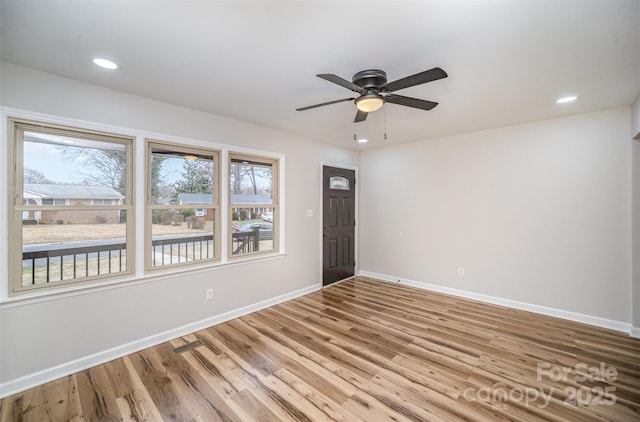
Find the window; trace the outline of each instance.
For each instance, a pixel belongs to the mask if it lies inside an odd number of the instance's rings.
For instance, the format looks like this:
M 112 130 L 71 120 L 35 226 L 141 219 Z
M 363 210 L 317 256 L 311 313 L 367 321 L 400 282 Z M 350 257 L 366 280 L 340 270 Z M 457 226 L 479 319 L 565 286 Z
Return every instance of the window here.
M 283 159 L 276 155 L 267 156 L 230 152 L 222 164 L 220 150 L 190 144 L 145 140 L 145 157 L 136 161 L 144 166 L 145 177 L 134 181 L 134 137 L 52 123 L 36 122 L 16 118 L 7 118 L 8 136 L 8 226 L 9 295 L 25 294 L 106 280 L 125 281 L 136 272 L 134 255 L 144 258 L 144 272 L 187 267 L 199 264 L 226 263 L 240 257 L 258 257 L 262 254 L 276 252 L 283 246 L 279 236 L 281 220 L 279 176 Z M 133 199 L 135 185 L 145 190 L 145 208 L 137 220 Z M 144 241 L 135 242 L 135 227 L 143 227 Z M 220 168 L 229 179 L 221 186 Z M 220 204 L 221 193 L 227 203 Z
M 273 251 L 278 249 L 278 179 L 278 160 L 269 158 L 231 153 L 229 157 L 229 217 L 230 221 L 229 254 L 232 257 Z
M 133 246 L 132 224 L 127 221 L 127 215 L 133 215 L 131 167 L 132 159 L 132 138 L 117 135 L 10 119 L 10 165 L 15 169 L 10 176 L 10 185 L 14 194 L 10 200 L 11 210 L 9 218 L 10 253 L 10 295 L 51 288 L 72 283 L 87 282 L 131 273 Z
M 349 179 L 348 179 L 342 176 L 331 176 L 330 179 L 330 189 L 343 190 L 350 190 L 349 184 L 350 186 Z
M 64 199 L 47 198 L 43 198 L 42 201 L 42 205 L 66 205 L 66 200 Z
M 173 266 L 182 266 L 211 261 L 219 259 L 219 238 L 215 235 L 219 232 L 218 169 L 219 152 L 215 151 L 152 141 L 148 141 L 146 248 L 146 269 L 151 270 Z

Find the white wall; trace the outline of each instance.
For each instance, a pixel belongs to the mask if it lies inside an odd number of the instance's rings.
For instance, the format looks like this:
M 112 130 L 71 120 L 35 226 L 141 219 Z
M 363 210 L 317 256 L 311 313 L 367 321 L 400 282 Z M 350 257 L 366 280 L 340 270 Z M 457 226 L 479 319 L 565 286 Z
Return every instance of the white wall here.
M 631 108 L 632 114 L 632 138 L 640 140 L 640 96 L 638 96 L 633 103 Z
M 632 181 L 633 195 L 632 213 L 633 239 L 633 288 L 633 314 L 634 336 L 640 337 L 640 96 L 638 96 L 632 106 L 632 134 L 635 140 L 632 147 L 633 173 Z
M 632 147 L 633 151 L 633 206 L 632 210 L 633 226 L 633 309 L 633 323 L 635 330 L 634 336 L 640 337 L 640 140 L 635 140 Z
M 631 301 L 631 173 L 630 107 L 624 107 L 598 112 L 366 151 L 361 154 L 361 172 L 360 269 L 369 272 L 541 306 L 630 324 L 632 316 Z M 464 277 L 458 277 L 458 267 L 464 267 Z
M 118 288 L 90 290 L 80 295 L 58 297 L 39 302 L 27 301 L 0 304 L 0 393 L 22 387 L 87 362 L 87 357 L 99 358 L 101 353 L 145 338 L 279 296 L 320 286 L 320 194 L 321 160 L 355 166 L 359 164 L 359 152 L 310 141 L 291 135 L 114 91 L 4 63 L 0 71 L 1 105 L 25 110 L 92 122 L 192 138 L 285 154 L 286 166 L 286 256 L 242 265 L 192 272 L 186 275 L 161 277 L 152 281 L 122 285 Z M 205 288 L 214 288 L 215 299 L 210 302 L 205 301 Z M 0 196 L 0 209 L 7 209 L 7 200 L 4 194 Z M 6 169 L 5 153 L 0 155 L 0 168 Z M 313 219 L 306 217 L 306 209 L 315 210 Z M 0 183 L 6 182 L 4 171 Z

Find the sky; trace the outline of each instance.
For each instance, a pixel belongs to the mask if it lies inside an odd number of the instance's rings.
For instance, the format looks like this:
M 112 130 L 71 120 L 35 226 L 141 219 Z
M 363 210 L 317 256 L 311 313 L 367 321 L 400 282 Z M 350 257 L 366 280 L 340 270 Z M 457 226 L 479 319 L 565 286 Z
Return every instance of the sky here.
M 49 180 L 54 183 L 73 184 L 82 184 L 83 180 L 82 173 L 86 174 L 91 172 L 91 166 L 88 166 L 83 156 L 77 154 L 78 148 L 70 145 L 61 145 L 38 142 L 24 142 L 24 168 L 35 170 L 41 173 Z M 167 160 L 163 165 L 162 175 L 164 183 L 172 183 L 178 179 L 182 170 L 182 160 Z
M 24 142 L 24 169 L 31 169 L 41 173 L 49 180 L 56 183 L 79 183 L 80 172 L 86 172 L 86 169 L 83 170 L 82 160 L 75 160 L 65 155 L 65 147 L 61 146 L 35 142 Z
M 98 174 L 92 164 L 91 158 L 80 152 L 88 148 L 102 150 L 124 150 L 124 145 L 108 142 L 49 134 L 24 131 L 25 141 L 22 145 L 24 149 L 23 160 L 25 170 L 29 169 L 37 171 L 52 183 L 59 184 L 85 184 L 86 174 Z M 164 185 L 172 185 L 182 178 L 183 165 L 186 159 L 180 157 L 167 157 L 162 163 L 161 180 Z M 257 183 L 260 189 L 268 188 L 268 183 L 257 174 Z

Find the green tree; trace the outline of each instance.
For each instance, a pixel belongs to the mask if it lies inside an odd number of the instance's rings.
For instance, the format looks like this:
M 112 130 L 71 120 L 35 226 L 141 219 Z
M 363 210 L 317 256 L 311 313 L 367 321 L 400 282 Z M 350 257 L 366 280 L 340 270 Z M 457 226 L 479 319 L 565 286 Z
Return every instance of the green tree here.
M 194 161 L 184 161 L 183 165 L 183 169 L 181 173 L 181 179 L 173 184 L 174 191 L 172 197 L 172 202 L 177 203 L 178 194 L 183 193 L 194 193 L 209 194 L 213 192 L 212 188 L 213 178 L 213 161 L 196 160 Z
M 152 153 L 150 169 L 151 173 L 150 187 L 151 189 L 151 198 L 155 199 L 161 196 L 161 190 L 164 186 L 161 176 L 163 163 L 166 158 Z

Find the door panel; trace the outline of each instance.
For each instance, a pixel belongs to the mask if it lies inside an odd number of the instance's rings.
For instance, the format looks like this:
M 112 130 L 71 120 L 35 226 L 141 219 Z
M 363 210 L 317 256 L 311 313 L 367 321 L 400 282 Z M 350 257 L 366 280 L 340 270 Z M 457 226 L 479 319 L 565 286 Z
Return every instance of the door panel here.
M 341 216 L 351 216 L 351 208 L 350 210 L 351 202 L 350 204 L 351 198 L 343 197 L 342 200 L 342 212 Z M 342 225 L 345 226 L 349 226 L 353 224 L 353 222 L 346 218 L 342 220 Z
M 334 228 L 338 225 L 338 214 L 337 199 L 332 197 L 329 197 L 329 219 L 328 223 L 327 223 L 329 227 Z
M 343 246 L 342 244 L 343 258 L 342 263 L 343 265 L 347 265 L 351 263 L 352 262 L 351 255 L 351 242 L 349 237 L 343 237 Z
M 333 167 L 323 166 L 323 285 L 327 285 L 354 275 L 355 263 L 355 171 Z
M 328 265 L 329 269 L 333 269 L 337 267 L 338 263 L 337 255 L 338 251 L 337 244 L 338 244 L 337 239 L 330 239 L 329 242 L 329 261 Z

